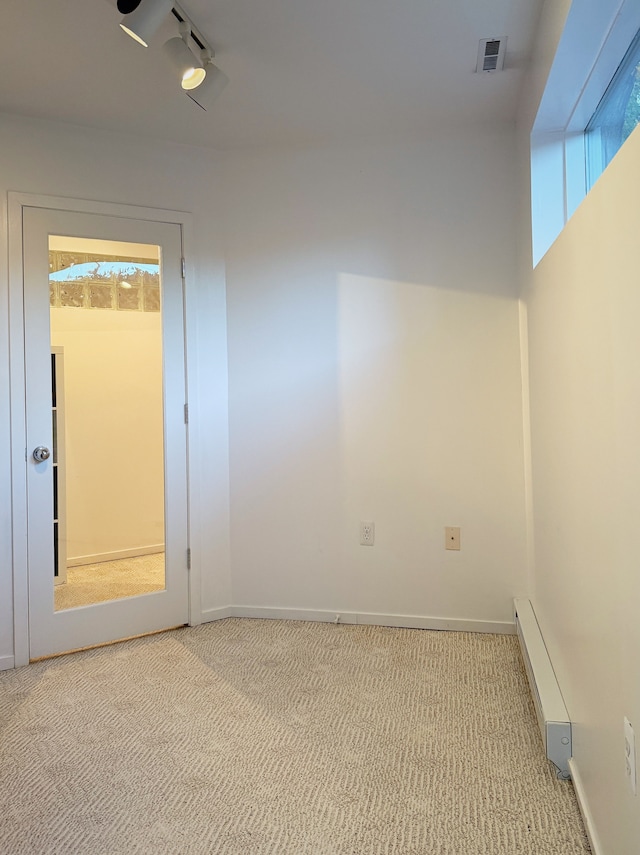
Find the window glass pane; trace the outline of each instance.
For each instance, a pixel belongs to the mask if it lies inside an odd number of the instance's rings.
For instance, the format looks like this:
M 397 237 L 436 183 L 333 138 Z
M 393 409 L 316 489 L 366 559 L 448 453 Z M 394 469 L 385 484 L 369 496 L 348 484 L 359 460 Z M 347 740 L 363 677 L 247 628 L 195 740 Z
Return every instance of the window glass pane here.
M 50 322 L 53 372 L 54 482 L 56 565 L 54 600 L 56 612 L 165 590 L 163 360 L 160 246 L 126 243 L 61 235 L 49 235 Z
M 588 187 L 592 186 L 639 122 L 640 118 L 640 31 L 636 36 L 609 85 L 586 129 Z

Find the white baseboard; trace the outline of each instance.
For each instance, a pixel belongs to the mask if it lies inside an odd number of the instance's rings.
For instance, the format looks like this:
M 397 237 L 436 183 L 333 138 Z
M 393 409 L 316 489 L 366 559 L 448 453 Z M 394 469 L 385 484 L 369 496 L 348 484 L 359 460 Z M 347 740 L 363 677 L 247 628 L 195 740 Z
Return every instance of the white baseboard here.
M 0 671 L 6 670 L 13 669 L 15 665 L 15 660 L 14 656 L 10 655 L 0 656 Z
M 144 546 L 128 549 L 95 554 L 72 557 L 67 559 L 67 567 L 73 567 L 135 557 L 164 552 L 164 544 L 155 544 L 157 545 Z
M 581 814 L 591 849 L 593 855 L 604 855 L 604 851 L 601 845 L 595 826 L 592 814 L 590 810 L 581 778 L 575 759 L 571 758 L 568 762 L 571 774 L 572 781 Z
M 401 615 L 377 613 L 364 613 L 303 609 L 264 607 L 238 605 L 228 607 L 226 616 L 253 618 L 314 621 L 360 625 L 374 625 L 395 627 L 503 634 L 515 634 L 515 625 L 511 622 L 506 622 L 409 615 Z
M 201 612 L 201 623 L 211 622 L 227 618 L 232 616 L 232 607 L 228 606 L 225 607 L 206 609 Z

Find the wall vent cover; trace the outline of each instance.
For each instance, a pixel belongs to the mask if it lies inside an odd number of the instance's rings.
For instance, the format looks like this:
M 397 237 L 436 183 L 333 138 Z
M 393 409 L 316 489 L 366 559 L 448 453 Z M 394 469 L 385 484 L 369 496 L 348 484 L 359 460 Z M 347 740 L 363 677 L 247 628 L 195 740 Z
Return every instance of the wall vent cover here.
M 481 39 L 479 43 L 478 56 L 476 72 L 486 72 L 501 71 L 503 68 L 506 49 L 506 37 L 492 37 L 494 38 Z

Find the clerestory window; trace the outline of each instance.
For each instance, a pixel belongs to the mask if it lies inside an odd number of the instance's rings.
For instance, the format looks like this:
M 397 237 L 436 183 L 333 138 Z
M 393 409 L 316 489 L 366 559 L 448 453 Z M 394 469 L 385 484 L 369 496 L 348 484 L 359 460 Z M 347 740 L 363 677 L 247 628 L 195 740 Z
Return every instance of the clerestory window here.
M 600 101 L 585 130 L 587 162 L 587 190 L 591 188 L 636 126 L 640 121 L 640 30 L 635 37 Z
M 572 0 L 531 132 L 531 185 L 532 253 L 534 267 L 540 261 L 585 197 L 640 121 L 640 1 L 633 0 Z

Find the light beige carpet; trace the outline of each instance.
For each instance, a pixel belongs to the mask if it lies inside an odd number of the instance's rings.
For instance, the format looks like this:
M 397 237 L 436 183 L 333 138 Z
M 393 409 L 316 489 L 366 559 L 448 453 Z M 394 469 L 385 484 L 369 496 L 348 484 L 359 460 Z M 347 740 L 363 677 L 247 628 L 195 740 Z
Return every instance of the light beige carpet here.
M 231 619 L 55 659 L 0 675 L 0 721 L 2 745 L 0 852 L 15 855 L 104 855 L 184 853 L 226 855 L 551 855 L 574 855 L 589 852 L 571 784 L 558 781 L 545 759 L 514 637 L 296 622 Z
M 55 586 L 54 591 L 55 611 L 137 595 L 165 589 L 164 568 L 164 553 L 155 553 L 147 555 L 67 568 L 67 582 Z

